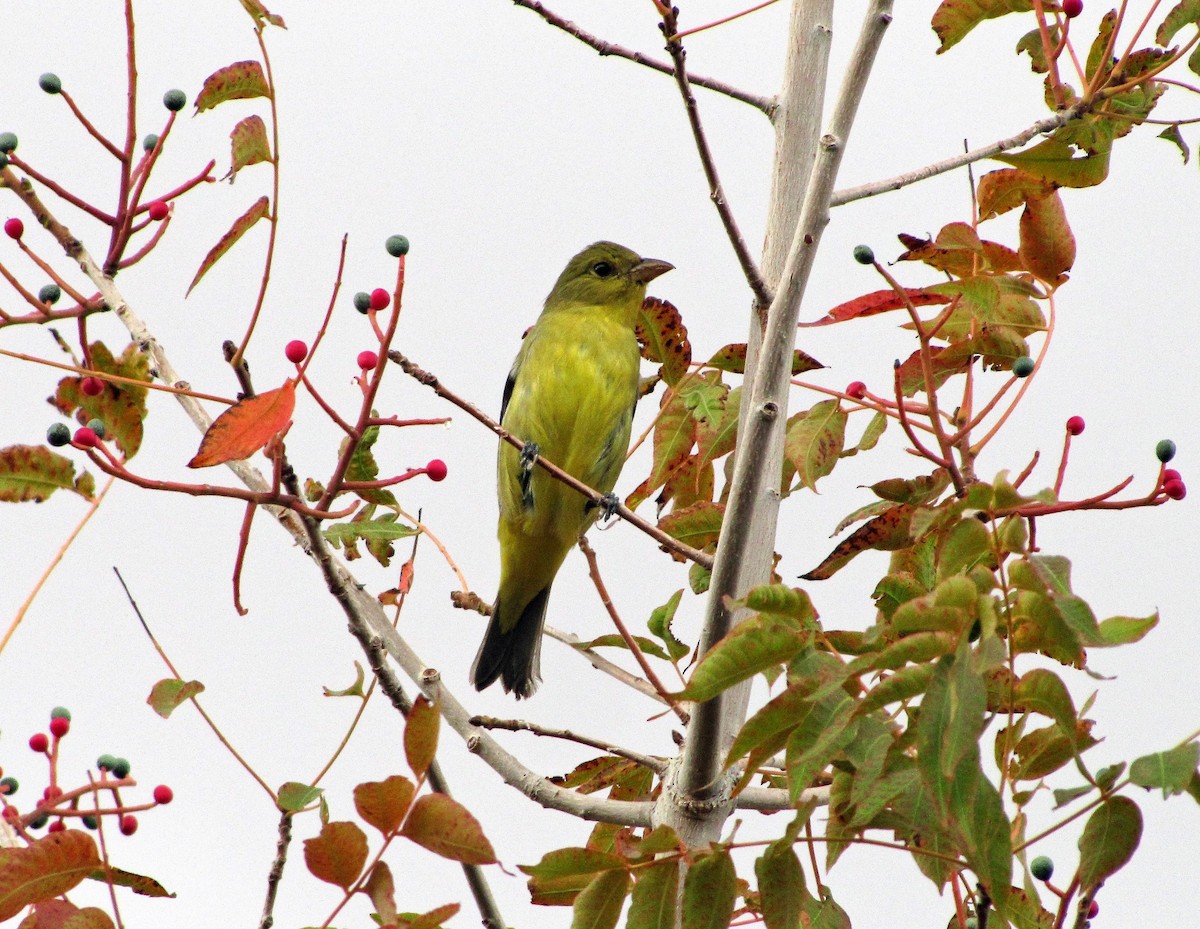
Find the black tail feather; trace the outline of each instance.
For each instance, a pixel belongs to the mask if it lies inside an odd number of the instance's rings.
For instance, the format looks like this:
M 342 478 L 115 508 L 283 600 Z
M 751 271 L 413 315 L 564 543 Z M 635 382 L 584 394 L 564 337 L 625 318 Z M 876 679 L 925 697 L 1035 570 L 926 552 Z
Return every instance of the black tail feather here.
M 545 615 L 550 589 L 548 584 L 526 606 L 515 626 L 506 633 L 500 629 L 504 606 L 499 599 L 494 603 L 492 616 L 485 636 L 470 672 L 471 682 L 480 692 L 500 678 L 505 692 L 513 692 L 518 699 L 531 697 L 540 682 L 540 649 Z

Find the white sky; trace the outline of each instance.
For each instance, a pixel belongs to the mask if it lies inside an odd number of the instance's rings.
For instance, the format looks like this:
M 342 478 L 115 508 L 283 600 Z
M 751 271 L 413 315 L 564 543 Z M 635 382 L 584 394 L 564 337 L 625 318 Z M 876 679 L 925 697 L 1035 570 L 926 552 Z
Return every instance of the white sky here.
M 681 308 L 698 358 L 745 337 L 747 294 L 710 202 L 671 79 L 593 52 L 502 0 L 467 3 L 361 3 L 347 16 L 326 5 L 279 3 L 290 29 L 268 33 L 282 119 L 283 221 L 267 312 L 249 358 L 260 390 L 291 373 L 281 348 L 291 338 L 311 340 L 329 298 L 341 235 L 351 234 L 343 297 L 311 375 L 343 413 L 355 409 L 354 356 L 373 342 L 349 295 L 390 283 L 393 265 L 380 246 L 393 231 L 413 240 L 398 348 L 492 412 L 517 343 L 563 263 L 583 244 L 606 237 L 678 266 L 651 289 Z M 169 675 L 138 628 L 110 569 L 119 565 L 156 634 L 184 676 L 205 682 L 204 705 L 270 784 L 311 778 L 340 739 L 356 707 L 320 692 L 349 685 L 360 653 L 312 566 L 265 517 L 256 521 L 243 587 L 247 618 L 232 610 L 229 580 L 242 506 L 116 487 L 56 572 L 0 660 L 0 765 L 33 795 L 45 773 L 25 744 L 57 703 L 75 712 L 61 773 L 73 785 L 102 751 L 130 757 L 142 798 L 160 781 L 176 788 L 175 804 L 143 815 L 135 838 L 109 837 L 116 865 L 154 876 L 179 895 L 174 902 L 119 898 L 128 925 L 255 924 L 276 839 L 274 809 L 189 709 L 164 723 L 143 702 L 153 682 Z M 1172 436 L 1186 480 L 1199 439 L 1195 414 L 1200 179 L 1148 126 L 1117 147 L 1108 184 L 1063 195 L 1080 247 L 1046 366 L 979 472 L 1020 471 L 1037 448 L 1044 457 L 1029 486 L 1051 485 L 1066 417 L 1085 416 L 1063 494 L 1089 497 L 1132 473 L 1139 493 L 1155 481 L 1154 442 Z M 1091 768 L 1172 746 L 1197 728 L 1195 569 L 1200 542 L 1189 501 L 1153 509 L 1065 516 L 1038 523 L 1042 549 L 1073 558 L 1075 588 L 1101 616 L 1162 612 L 1162 625 L 1139 646 L 1090 656 L 1106 683 L 1064 672 L 1078 704 L 1100 686 Z M 940 58 L 928 23 L 934 4 L 899 4 L 851 139 L 839 187 L 888 176 L 1016 132 L 1045 115 L 1039 81 L 1010 51 L 1027 24 L 997 20 Z M 119 138 L 125 71 L 119 3 L 43 4 L 8 3 L 0 129 L 18 132 L 23 157 L 104 206 L 115 191 L 115 164 L 35 82 L 53 70 L 97 124 Z M 118 283 L 193 386 L 229 396 L 237 388 L 220 356 L 221 340 L 239 337 L 259 279 L 265 228 L 256 229 L 185 301 L 184 292 L 202 256 L 239 213 L 270 186 L 266 166 L 182 198 L 163 246 Z M 577 728 L 653 754 L 673 752 L 668 722 L 642 723 L 655 709 L 548 642 L 539 696 L 518 708 L 497 689 L 477 697 L 464 683 L 483 623 L 447 606 L 454 576 L 426 543 L 401 624 L 406 637 L 476 711 Z M 404 430 L 376 446 L 385 473 L 445 458 L 450 478 L 404 484 L 401 499 L 444 539 L 474 590 L 490 599 L 496 580 L 492 436 L 460 414 L 452 426 Z M 858 241 L 892 259 L 897 231 L 925 235 L 969 215 L 968 182 L 961 172 L 835 211 L 801 315 L 806 319 L 881 283 L 849 257 Z M 259 52 L 237 3 L 139 6 L 139 136 L 162 128 L 161 92 L 183 87 L 191 101 L 209 72 Z M 1147 819 L 1142 851 L 1100 893 L 1100 925 L 1189 926 L 1197 908 L 1198 812 L 1190 800 L 1137 796 Z M 454 793 L 480 817 L 509 873 L 555 846 L 584 843 L 588 828 L 510 793 L 447 732 L 443 760 Z M 778 542 L 789 581 L 821 560 L 838 519 L 870 499 L 862 484 L 919 470 L 891 431 L 884 452 L 847 460 L 812 493 L 788 500 Z M 903 854 L 850 851 L 826 879 L 857 925 L 942 926 L 953 911 Z M 752 246 L 761 241 L 773 137 L 764 118 L 749 107 L 697 90 L 730 201 Z M 62 494 L 43 506 L 0 507 L 0 623 L 6 626 L 84 509 Z M 771 94 L 781 68 L 786 3 L 689 41 L 690 68 Z M 830 366 L 813 380 L 838 388 L 857 378 L 882 389 L 912 345 L 890 317 L 805 333 L 800 343 Z M 635 626 L 687 580 L 645 537 L 620 524 L 592 536 L 621 613 Z M 326 785 L 334 819 L 352 818 L 351 786 L 404 771 L 399 719 L 378 699 Z M 231 127 L 265 103 L 247 100 L 178 122 L 149 192 L 165 191 L 215 157 L 223 174 Z M 0 358 L 2 444 L 40 442 L 50 421 L 53 372 Z M 400 907 L 420 911 L 461 899 L 460 926 L 475 924 L 459 869 L 397 846 L 391 856 Z M 552 8 L 600 35 L 659 56 L 661 43 L 649 2 L 557 0 Z M 873 619 L 869 593 L 887 562 L 872 552 L 810 592 L 830 628 L 865 628 Z M 139 473 L 182 480 L 199 438 L 171 400 L 153 398 Z M 301 840 L 319 828 L 315 816 L 300 818 L 276 912 L 277 926 L 319 925 L 339 896 L 303 871 Z M 575 553 L 556 583 L 549 622 L 589 638 L 610 630 Z M 325 476 L 338 438 L 312 402 L 302 398 L 287 447 L 301 475 Z M 567 913 L 528 906 L 522 878 L 491 869 L 505 919 L 521 927 L 563 926 Z M 383 412 L 422 418 L 455 413 L 394 370 L 379 400 Z M 503 740 L 535 770 L 560 774 L 592 753 L 513 734 Z M 835 21 L 834 90 L 865 4 L 841 4 Z M 0 333 L 0 347 L 56 358 L 49 335 L 33 329 Z M 685 26 L 733 11 L 737 4 L 698 0 L 685 6 Z M 1076 857 L 1070 829 L 1041 847 L 1070 872 Z M 95 252 L 103 251 L 96 226 L 65 210 L 60 216 Z M 1196 103 L 1174 88 L 1155 115 L 1196 116 Z M 97 319 L 88 331 L 118 350 L 128 340 L 114 319 Z M 373 591 L 392 586 L 394 575 L 360 560 L 354 570 Z M 4 238 L 0 258 L 36 289 L 41 282 Z M 687 595 L 678 630 L 694 640 L 702 603 Z M 364 898 L 341 913 L 335 925 L 367 924 Z M 627 494 L 646 469 L 645 457 L 631 462 L 617 490 Z M 27 241 L 49 255 L 51 239 L 27 220 Z M 1011 216 L 988 236 L 1016 244 Z M 1104 10 L 1095 6 L 1075 23 L 1085 33 Z M 99 884 L 76 901 L 105 903 Z M 12 195 L 0 198 L 0 216 L 16 211 Z

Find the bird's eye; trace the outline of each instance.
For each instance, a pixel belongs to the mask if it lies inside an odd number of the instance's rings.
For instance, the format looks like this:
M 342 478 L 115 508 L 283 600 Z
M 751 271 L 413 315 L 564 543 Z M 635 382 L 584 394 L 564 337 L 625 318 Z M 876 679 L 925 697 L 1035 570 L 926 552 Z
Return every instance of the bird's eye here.
M 601 278 L 608 278 L 613 276 L 617 272 L 612 264 L 606 261 L 600 261 L 592 266 L 592 270 L 595 275 Z

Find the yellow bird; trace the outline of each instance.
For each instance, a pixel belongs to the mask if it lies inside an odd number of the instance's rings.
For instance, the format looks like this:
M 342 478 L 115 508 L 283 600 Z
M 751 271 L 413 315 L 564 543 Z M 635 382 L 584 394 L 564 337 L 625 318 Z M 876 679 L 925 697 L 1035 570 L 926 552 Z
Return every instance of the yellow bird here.
M 643 259 L 629 249 L 610 242 L 596 242 L 572 258 L 556 282 L 535 325 L 528 332 L 505 383 L 500 420 L 506 430 L 526 443 L 524 453 L 502 441 L 498 456 L 499 537 L 502 576 L 488 629 L 471 670 L 471 682 L 481 691 L 500 678 L 505 689 L 520 698 L 531 696 L 540 680 L 539 652 L 550 587 L 567 553 L 596 518 L 600 508 L 532 463 L 539 454 L 600 493 L 610 496 L 627 454 L 639 381 L 639 348 L 633 331 L 649 282 L 674 267 L 663 260 Z

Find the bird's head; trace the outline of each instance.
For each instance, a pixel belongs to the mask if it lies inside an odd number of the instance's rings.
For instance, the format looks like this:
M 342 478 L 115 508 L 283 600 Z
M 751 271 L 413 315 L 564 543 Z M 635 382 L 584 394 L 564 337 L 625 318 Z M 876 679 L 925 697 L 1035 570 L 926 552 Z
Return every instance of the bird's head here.
M 602 241 L 590 245 L 572 258 L 558 279 L 546 302 L 546 309 L 552 309 L 572 305 L 603 306 L 622 311 L 633 319 L 644 300 L 647 284 L 673 267 L 670 263 L 655 259 L 644 259 L 629 249 L 611 242 Z

